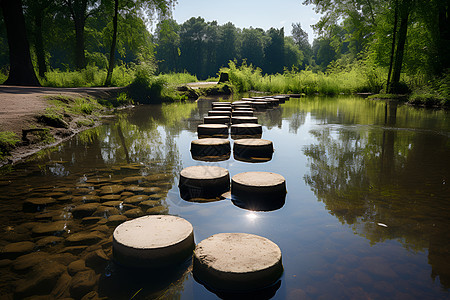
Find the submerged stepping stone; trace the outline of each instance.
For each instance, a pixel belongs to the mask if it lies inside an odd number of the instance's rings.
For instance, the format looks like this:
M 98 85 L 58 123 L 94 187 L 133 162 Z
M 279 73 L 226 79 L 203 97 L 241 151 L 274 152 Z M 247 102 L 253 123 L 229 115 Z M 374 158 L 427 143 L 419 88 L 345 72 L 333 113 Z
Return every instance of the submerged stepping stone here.
M 125 222 L 116 227 L 113 234 L 113 254 L 115 261 L 124 266 L 140 268 L 158 268 L 177 264 L 185 260 L 191 255 L 195 245 L 193 227 L 188 221 L 179 217 L 167 215 L 165 216 L 157 215 L 159 216 L 146 216 Z
M 231 119 L 231 123 L 234 124 L 241 124 L 248 123 L 257 124 L 258 122 L 258 118 L 256 117 L 252 117 L 246 116 L 234 117 L 234 115 Z
M 230 117 L 226 116 L 206 116 L 208 117 L 204 117 L 204 124 L 228 124 L 230 121 Z
M 189 200 L 193 198 L 215 198 L 220 197 L 220 195 L 229 190 L 230 182 L 230 178 L 228 170 L 215 166 L 192 166 L 184 169 L 180 172 L 179 186 L 181 197 L 186 200 Z
M 245 116 L 252 117 L 254 116 L 254 112 L 251 110 L 235 110 L 232 112 L 232 116 L 234 117 Z
M 195 277 L 207 286 L 216 291 L 242 292 L 246 292 L 258 290 L 265 288 L 277 282 L 283 272 L 281 249 L 274 243 L 268 239 L 260 236 L 244 233 L 218 233 L 200 242 L 195 248 L 193 262 L 193 272 Z
M 31 198 L 24 201 L 23 206 L 23 211 L 26 212 L 36 212 L 44 210 L 47 207 L 56 204 L 57 201 L 55 199 L 48 197 L 44 197 L 46 198 Z
M 208 116 L 224 116 L 231 117 L 231 113 L 230 111 L 220 110 L 215 110 L 211 111 L 208 111 Z
M 272 158 L 273 150 L 273 144 L 271 141 L 263 139 L 239 139 L 234 142 L 233 149 L 233 153 L 235 158 L 239 160 L 239 159 L 255 161 L 267 161 Z
M 203 139 L 198 139 L 191 142 L 191 153 L 194 158 L 196 157 L 209 156 L 220 156 L 229 154 L 231 151 L 230 141 L 228 139 L 212 138 L 205 138 Z
M 237 124 L 231 125 L 231 135 L 255 135 L 262 134 L 262 126 L 259 124 L 253 124 L 245 123 L 243 124 Z
M 198 136 L 228 136 L 229 132 L 228 130 L 228 126 L 223 124 L 200 124 L 202 125 L 198 125 L 197 130 Z
M 286 187 L 285 178 L 281 175 L 270 172 L 245 172 L 234 175 L 231 182 L 231 190 L 232 198 L 243 202 L 248 201 L 279 201 L 284 200 L 286 193 Z

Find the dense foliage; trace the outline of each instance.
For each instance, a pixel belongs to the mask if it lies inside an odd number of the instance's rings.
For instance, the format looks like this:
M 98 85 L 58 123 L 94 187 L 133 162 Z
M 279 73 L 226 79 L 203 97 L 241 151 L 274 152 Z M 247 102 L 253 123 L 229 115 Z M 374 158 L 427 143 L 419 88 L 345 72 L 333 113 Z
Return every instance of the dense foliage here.
M 329 77 L 326 81 L 337 85 L 339 92 L 354 91 L 408 93 L 412 90 L 421 95 L 416 97 L 417 103 L 431 97 L 442 100 L 448 99 L 448 74 L 450 66 L 450 0 L 337 0 L 303 0 L 303 4 L 313 5 L 323 16 L 314 27 L 319 36 L 310 46 L 308 36 L 299 23 L 294 24 L 290 35 L 282 29 L 238 28 L 232 23 L 220 25 L 215 21 L 207 22 L 202 17 L 193 17 L 180 25 L 169 16 L 175 0 L 22 0 L 27 32 L 33 64 L 41 84 L 54 86 L 107 85 L 126 85 L 138 79 L 142 64 L 150 72 L 145 76 L 173 73 L 190 73 L 200 79 L 217 76 L 218 70 L 240 70 L 241 74 L 251 70 L 252 76 L 235 82 L 238 90 L 245 90 L 244 86 L 262 90 L 302 91 L 302 85 L 287 90 L 286 86 L 292 86 L 292 78 Z M 0 81 L 7 80 L 10 66 L 4 18 L 0 22 L 0 59 Z M 260 76 L 259 81 L 275 82 L 284 78 L 284 89 L 270 87 L 266 84 L 255 84 L 250 81 L 257 72 Z M 156 13 L 160 17 L 153 36 L 146 28 Z M 349 78 L 355 78 L 355 82 L 349 85 Z

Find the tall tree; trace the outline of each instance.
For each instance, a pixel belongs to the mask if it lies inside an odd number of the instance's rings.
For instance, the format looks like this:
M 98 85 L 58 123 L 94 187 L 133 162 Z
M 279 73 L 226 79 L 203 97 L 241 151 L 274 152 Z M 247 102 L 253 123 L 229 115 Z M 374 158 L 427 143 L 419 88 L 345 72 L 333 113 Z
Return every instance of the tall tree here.
M 40 86 L 40 84 L 36 76 L 31 59 L 30 50 L 26 32 L 25 20 L 23 13 L 22 0 L 0 0 L 0 6 L 1 6 L 7 34 L 9 50 L 10 69 L 8 79 L 3 83 L 9 85 L 17 85 Z
M 175 72 L 180 71 L 179 66 L 179 57 L 181 53 L 180 46 L 180 38 L 178 34 L 179 26 L 174 19 L 167 19 L 159 22 L 157 25 L 155 33 L 157 46 L 156 51 L 156 58 L 159 63 L 159 70 L 163 72 Z
M 271 28 L 267 32 L 267 34 L 270 39 L 265 48 L 265 72 L 270 74 L 279 73 L 283 71 L 284 65 L 284 28 L 279 29 Z

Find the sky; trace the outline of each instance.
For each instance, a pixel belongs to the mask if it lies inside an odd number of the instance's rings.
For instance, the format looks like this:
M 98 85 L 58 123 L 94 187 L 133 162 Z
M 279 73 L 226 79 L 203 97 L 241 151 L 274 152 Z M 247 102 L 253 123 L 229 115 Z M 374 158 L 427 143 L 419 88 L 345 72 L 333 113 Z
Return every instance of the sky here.
M 279 29 L 284 26 L 285 36 L 291 35 L 292 23 L 301 23 L 302 29 L 308 33 L 309 42 L 311 43 L 316 36 L 313 32 L 311 25 L 316 23 L 319 19 L 320 15 L 315 13 L 312 5 L 306 6 L 302 4 L 303 0 L 199 0 L 178 0 L 173 13 L 173 17 L 179 25 L 192 17 L 200 17 L 204 18 L 206 22 L 215 21 L 220 25 L 230 22 L 239 28 L 260 28 L 267 30 L 273 27 Z

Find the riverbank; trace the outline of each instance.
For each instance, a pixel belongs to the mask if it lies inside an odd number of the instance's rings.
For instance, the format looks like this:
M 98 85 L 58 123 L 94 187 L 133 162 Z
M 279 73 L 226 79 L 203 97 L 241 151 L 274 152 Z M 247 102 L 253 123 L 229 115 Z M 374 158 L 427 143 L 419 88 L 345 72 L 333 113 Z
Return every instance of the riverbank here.
M 109 87 L 79 88 L 20 87 L 14 86 L 0 86 L 0 133 L 7 133 L 10 138 L 11 147 L 9 155 L 5 155 L 0 161 L 0 166 L 10 163 L 14 163 L 39 151 L 44 148 L 56 145 L 61 142 L 84 130 L 99 125 L 101 117 L 109 113 L 105 106 L 99 106 L 96 100 L 101 100 L 115 99 L 120 93 L 124 92 L 125 88 Z M 49 117 L 60 115 L 61 123 L 54 125 Z M 71 106 L 78 109 L 71 109 Z

